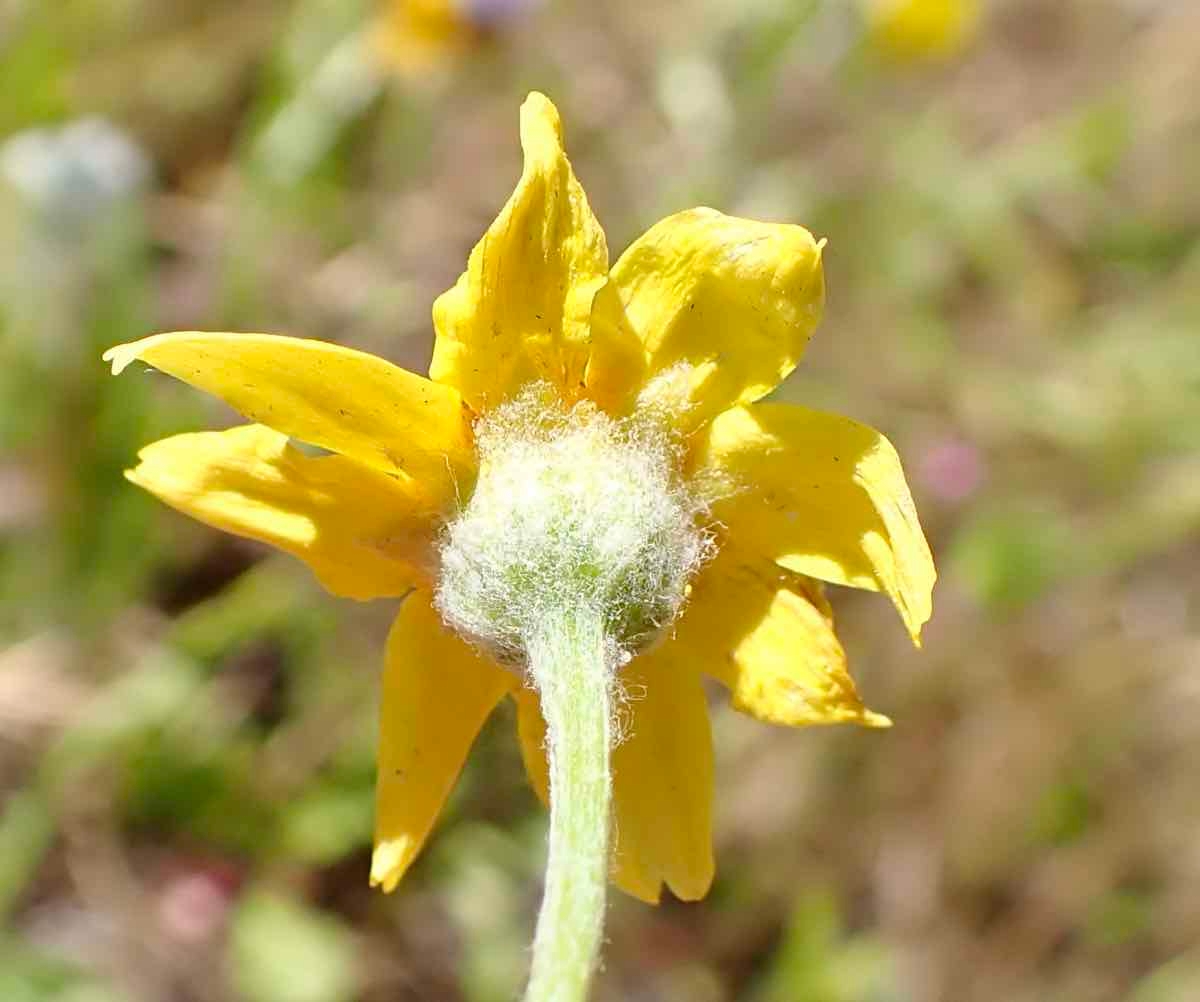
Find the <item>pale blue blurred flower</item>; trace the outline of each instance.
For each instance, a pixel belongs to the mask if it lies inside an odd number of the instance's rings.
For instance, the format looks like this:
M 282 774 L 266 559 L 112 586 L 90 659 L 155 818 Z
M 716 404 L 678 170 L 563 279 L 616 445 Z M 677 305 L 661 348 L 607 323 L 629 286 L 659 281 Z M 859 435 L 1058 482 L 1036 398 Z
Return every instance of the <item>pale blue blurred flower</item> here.
M 0 145 L 0 179 L 51 226 L 71 231 L 106 212 L 114 205 L 137 194 L 145 188 L 151 178 L 151 164 L 142 149 L 121 131 L 103 119 L 87 117 L 57 128 L 30 129 L 19 133 Z

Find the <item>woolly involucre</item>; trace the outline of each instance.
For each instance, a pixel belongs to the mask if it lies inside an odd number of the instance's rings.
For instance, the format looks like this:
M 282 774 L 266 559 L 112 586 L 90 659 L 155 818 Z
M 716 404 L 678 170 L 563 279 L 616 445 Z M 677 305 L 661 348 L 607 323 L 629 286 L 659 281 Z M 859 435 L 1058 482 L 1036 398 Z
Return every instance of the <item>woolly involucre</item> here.
M 706 504 L 679 475 L 679 450 L 656 422 L 636 417 L 616 421 L 585 401 L 568 408 L 559 403 L 549 385 L 535 384 L 479 422 L 476 431 L 480 460 L 479 475 L 471 498 L 443 535 L 437 604 L 447 624 L 504 663 L 523 667 L 529 645 L 543 623 L 567 609 L 591 608 L 601 617 L 613 646 L 610 665 L 615 668 L 654 641 L 674 620 L 685 599 L 688 580 L 710 553 L 714 543 L 696 523 Z

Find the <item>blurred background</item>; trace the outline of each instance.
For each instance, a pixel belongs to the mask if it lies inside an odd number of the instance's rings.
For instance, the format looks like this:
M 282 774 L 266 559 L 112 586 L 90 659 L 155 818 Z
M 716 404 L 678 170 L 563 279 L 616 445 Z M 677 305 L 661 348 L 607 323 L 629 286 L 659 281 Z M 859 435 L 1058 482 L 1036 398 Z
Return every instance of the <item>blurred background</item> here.
M 547 90 L 562 108 L 572 159 L 616 252 L 661 215 L 696 204 L 805 225 L 827 238 L 827 318 L 783 396 L 877 425 L 900 449 L 942 572 L 923 652 L 913 651 L 886 601 L 846 590 L 830 594 L 865 698 L 897 721 L 892 731 L 770 729 L 715 703 L 718 881 L 706 902 L 648 907 L 615 894 L 597 1000 L 651 1002 L 1182 1002 L 1200 995 L 1200 6 L 1168 0 L 740 0 L 465 0 L 456 7 L 436 0 L 0 0 L 0 999 L 4 1002 L 505 1002 L 520 990 L 540 887 L 546 818 L 524 781 L 507 706 L 490 722 L 428 851 L 392 897 L 367 889 L 377 674 L 392 603 L 361 605 L 325 596 L 300 564 L 187 521 L 122 480 L 139 447 L 164 434 L 230 424 L 231 415 L 197 392 L 146 370 L 111 379 L 101 349 L 160 329 L 258 329 L 339 340 L 424 372 L 431 351 L 430 301 L 451 283 L 518 177 L 517 108 L 528 88 Z

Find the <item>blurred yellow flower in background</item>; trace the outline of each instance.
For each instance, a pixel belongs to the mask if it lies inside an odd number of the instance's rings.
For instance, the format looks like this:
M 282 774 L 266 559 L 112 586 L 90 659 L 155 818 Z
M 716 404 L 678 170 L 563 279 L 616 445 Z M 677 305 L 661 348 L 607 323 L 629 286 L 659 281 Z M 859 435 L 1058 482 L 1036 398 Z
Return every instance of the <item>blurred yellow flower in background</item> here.
M 874 48 L 886 57 L 903 62 L 934 61 L 950 57 L 962 51 L 973 38 L 980 20 L 979 0 L 865 0 L 865 13 L 869 38 Z
M 406 595 L 387 643 L 378 756 L 376 845 L 370 880 L 391 891 L 422 846 L 486 717 L 505 696 L 516 700 L 523 753 L 532 782 L 545 799 L 544 725 L 537 696 L 520 677 L 446 627 L 436 608 L 439 542 L 470 496 L 479 470 L 476 423 L 537 384 L 553 386 L 564 407 L 584 406 L 618 421 L 649 414 L 672 438 L 680 482 L 720 484 L 705 521 L 718 553 L 696 573 L 683 614 L 619 671 L 628 694 L 626 738 L 613 749 L 614 809 L 613 877 L 628 893 L 657 902 L 663 883 L 684 900 L 703 897 L 711 882 L 712 746 L 702 677 L 706 672 L 729 689 L 735 707 L 765 721 L 792 726 L 848 722 L 886 727 L 887 719 L 864 708 L 848 671 L 821 581 L 880 591 L 890 596 L 915 642 L 930 613 L 935 570 L 896 452 L 879 432 L 840 416 L 760 400 L 794 369 L 824 309 L 821 245 L 802 227 L 729 217 L 706 207 L 676 213 L 647 230 L 610 268 L 606 239 L 565 154 L 558 112 L 547 98 L 533 93 L 520 112 L 524 168 L 515 192 L 475 249 L 461 278 L 433 307 L 437 341 L 428 379 L 337 344 L 268 335 L 194 332 L 156 335 L 106 352 L 115 373 L 138 359 L 221 398 L 254 422 L 224 431 L 178 435 L 146 447 L 128 478 L 178 509 L 217 528 L 275 545 L 306 562 L 330 592 L 358 599 Z M 311 455 L 288 440 L 318 446 L 329 454 Z
M 467 54 L 487 41 L 493 33 L 529 6 L 529 0 L 382 0 L 383 6 L 376 23 L 375 48 L 383 64 L 399 74 L 419 76 Z
M 453 0 L 388 0 L 380 16 L 376 34 L 377 48 L 385 64 L 401 73 L 421 73 L 466 50 L 479 40 L 477 31 L 462 4 Z

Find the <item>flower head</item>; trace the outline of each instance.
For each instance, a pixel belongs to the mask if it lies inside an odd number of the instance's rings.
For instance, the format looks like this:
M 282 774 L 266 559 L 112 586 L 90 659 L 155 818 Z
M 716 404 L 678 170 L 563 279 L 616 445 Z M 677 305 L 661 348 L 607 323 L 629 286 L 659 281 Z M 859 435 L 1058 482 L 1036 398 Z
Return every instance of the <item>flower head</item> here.
M 520 671 L 525 639 L 562 596 L 593 604 L 606 623 L 614 672 L 628 696 L 624 740 L 613 750 L 614 814 L 613 877 L 630 894 L 655 902 L 664 882 L 683 899 L 703 896 L 711 881 L 712 750 L 702 674 L 723 682 L 737 708 L 773 724 L 889 723 L 864 707 L 849 675 L 821 581 L 881 591 L 890 596 L 915 641 L 929 615 L 934 569 L 896 453 L 881 434 L 849 419 L 796 406 L 757 402 L 793 370 L 823 310 L 822 245 L 801 227 L 738 219 L 701 207 L 655 224 L 610 267 L 605 237 L 564 152 L 559 115 L 546 97 L 533 93 L 521 110 L 524 171 L 512 197 L 474 250 L 462 278 L 433 307 L 437 338 L 429 380 L 335 344 L 258 334 L 182 333 L 158 335 L 108 351 L 115 372 L 138 359 L 219 396 L 255 423 L 223 431 L 175 436 L 147 447 L 129 478 L 177 508 L 221 529 L 274 544 L 304 560 L 331 592 L 359 599 L 406 595 L 388 640 L 383 688 L 373 882 L 391 890 L 419 851 L 482 723 L 501 699 L 515 699 L 527 772 L 544 799 L 546 777 L 541 706 Z M 290 445 L 290 437 L 333 453 L 313 457 Z
M 978 0 L 865 0 L 867 25 L 870 39 L 875 48 L 890 59 L 906 63 L 930 62 L 953 56 L 961 52 L 972 39 L 979 22 L 980 13 Z
M 377 52 L 385 65 L 402 74 L 421 75 L 479 46 L 494 32 L 521 14 L 530 4 L 530 0 L 382 0 L 384 8 L 378 19 L 375 39 Z

